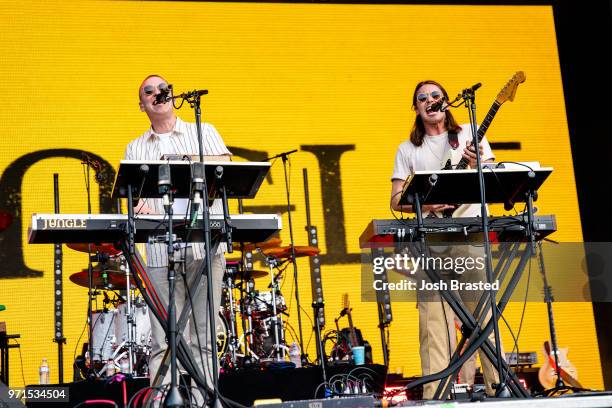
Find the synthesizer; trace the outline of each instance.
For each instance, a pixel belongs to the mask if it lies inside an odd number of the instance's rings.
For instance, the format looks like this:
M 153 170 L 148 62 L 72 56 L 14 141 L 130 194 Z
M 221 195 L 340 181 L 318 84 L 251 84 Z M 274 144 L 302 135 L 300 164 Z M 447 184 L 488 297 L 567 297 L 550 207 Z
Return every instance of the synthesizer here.
M 461 218 L 424 218 L 423 232 L 427 233 L 428 240 L 434 239 L 439 242 L 459 242 L 467 240 L 472 241 L 482 236 L 482 217 L 465 217 Z M 360 236 L 360 248 L 366 248 L 387 243 L 406 242 L 416 239 L 417 231 L 417 218 L 405 218 L 407 219 L 377 220 L 372 220 Z M 527 223 L 526 215 L 515 216 L 489 217 L 488 225 L 492 241 L 522 241 L 526 239 Z M 555 215 L 534 216 L 534 223 L 536 239 L 540 240 L 557 230 Z
M 114 242 L 124 239 L 127 231 L 127 215 L 123 214 L 38 214 L 34 213 L 28 233 L 28 243 L 91 243 Z M 275 214 L 239 214 L 230 216 L 231 220 L 233 242 L 263 242 L 275 233 L 282 229 L 282 221 L 280 216 Z M 135 215 L 135 242 L 149 242 L 152 237 L 164 237 L 167 229 L 167 218 L 163 215 Z M 201 216 L 195 220 L 193 227 L 190 219 L 174 217 L 173 222 L 173 234 L 182 239 L 191 242 L 203 242 L 202 220 Z M 213 234 L 220 232 L 223 225 L 223 215 L 210 215 L 210 227 Z

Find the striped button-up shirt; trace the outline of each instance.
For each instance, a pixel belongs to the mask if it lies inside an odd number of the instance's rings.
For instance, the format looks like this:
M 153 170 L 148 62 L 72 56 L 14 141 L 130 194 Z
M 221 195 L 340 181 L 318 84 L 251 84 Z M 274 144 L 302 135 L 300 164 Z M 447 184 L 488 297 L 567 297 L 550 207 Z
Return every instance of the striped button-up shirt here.
M 199 147 L 196 124 L 184 122 L 177 117 L 175 125 L 169 137 L 169 143 L 162 143 L 159 137 L 151 127 L 141 136 L 128 144 L 124 156 L 125 160 L 160 160 L 163 154 L 194 155 L 199 155 Z M 204 156 L 231 155 L 218 132 L 212 124 L 202 123 L 203 152 Z M 162 243 L 151 243 L 146 245 L 147 265 L 154 267 L 164 267 L 168 265 L 167 252 L 167 245 Z M 144 199 L 144 205 L 150 208 L 157 214 L 164 214 L 162 199 Z M 193 244 L 194 259 L 204 259 L 204 247 L 203 243 Z M 221 200 L 216 199 L 210 209 L 210 214 L 221 214 L 223 210 Z M 222 253 L 226 246 L 221 244 L 217 253 Z M 177 217 L 183 217 L 185 214 L 176 214 Z

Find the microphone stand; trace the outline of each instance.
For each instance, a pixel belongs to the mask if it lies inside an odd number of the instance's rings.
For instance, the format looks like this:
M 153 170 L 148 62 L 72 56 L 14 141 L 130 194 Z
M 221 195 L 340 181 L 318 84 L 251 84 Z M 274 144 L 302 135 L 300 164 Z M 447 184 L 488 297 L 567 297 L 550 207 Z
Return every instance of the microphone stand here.
M 184 401 L 178 389 L 176 343 L 176 318 L 175 295 L 175 283 L 176 277 L 174 255 L 173 226 L 173 200 L 171 182 L 170 167 L 167 163 L 159 167 L 159 175 L 158 182 L 159 190 L 163 195 L 163 204 L 167 217 L 167 236 L 166 240 L 167 246 L 168 270 L 168 290 L 169 294 L 168 307 L 168 320 L 167 324 L 168 344 L 170 351 L 170 371 L 171 377 L 170 388 L 163 403 L 164 407 L 180 407 L 184 406 Z
M 464 90 L 461 95 L 469 114 L 472 139 L 472 143 L 476 156 L 476 169 L 478 173 L 479 180 L 480 194 L 481 216 L 486 262 L 486 277 L 489 284 L 493 284 L 493 271 L 491 245 L 489 235 L 488 216 L 486 204 L 486 191 L 478 141 L 476 115 L 475 92 L 479 85 Z M 498 313 L 496 301 L 496 292 L 492 287 L 489 291 L 489 299 L 491 307 L 491 318 L 495 337 L 496 367 L 499 377 L 499 383 L 496 388 L 496 397 L 509 397 L 509 393 L 505 381 L 502 365 L 501 346 L 498 319 Z
M 299 339 L 302 365 L 306 365 L 308 363 L 307 356 L 304 349 L 301 316 L 301 310 L 298 286 L 298 272 L 296 259 L 292 223 L 289 186 L 288 182 L 287 165 L 289 155 L 298 151 L 298 148 L 290 151 L 281 153 L 264 160 L 267 161 L 280 157 L 283 161 L 283 165 L 287 203 L 287 211 L 290 237 L 291 259 L 293 265 L 294 277 L 295 297 L 297 305 L 297 312 L 299 335 Z
M 212 358 L 212 370 L 211 374 L 213 385 L 213 398 L 216 398 L 218 393 L 218 361 L 214 349 L 216 344 L 215 317 L 215 310 L 213 292 L 213 276 L 211 258 L 211 238 L 208 189 L 204 165 L 204 156 L 203 139 L 201 125 L 201 96 L 208 94 L 208 90 L 196 90 L 189 92 L 174 96 L 169 96 L 164 98 L 165 101 L 180 99 L 187 101 L 194 110 L 199 150 L 199 162 L 202 168 L 201 178 L 203 203 L 202 208 L 204 241 L 205 245 L 205 271 L 208 275 L 207 281 L 208 319 L 208 325 L 212 328 L 209 332 Z M 206 376 L 204 360 L 202 362 L 204 375 Z M 214 405 L 214 401 L 210 401 L 210 406 Z

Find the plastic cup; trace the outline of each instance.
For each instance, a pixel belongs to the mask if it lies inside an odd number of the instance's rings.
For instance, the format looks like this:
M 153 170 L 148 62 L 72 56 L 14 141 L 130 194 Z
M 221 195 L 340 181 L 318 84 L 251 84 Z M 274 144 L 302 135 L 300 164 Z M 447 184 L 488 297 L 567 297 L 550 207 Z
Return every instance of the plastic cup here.
M 356 347 L 352 347 L 353 360 L 356 366 L 357 365 L 363 365 L 365 362 L 365 347 L 363 346 L 354 346 Z

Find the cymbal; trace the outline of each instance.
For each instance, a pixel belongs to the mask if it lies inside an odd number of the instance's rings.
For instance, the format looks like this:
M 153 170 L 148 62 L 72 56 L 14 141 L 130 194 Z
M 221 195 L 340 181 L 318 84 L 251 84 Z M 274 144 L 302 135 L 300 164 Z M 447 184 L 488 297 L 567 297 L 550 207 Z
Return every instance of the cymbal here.
M 240 267 L 241 262 L 237 261 L 226 261 L 226 273 L 234 274 L 234 277 L 241 279 L 259 278 L 261 277 L 268 276 L 269 272 L 262 270 L 242 270 Z
M 272 237 L 266 241 L 257 243 L 248 243 L 244 244 L 244 251 L 253 251 L 258 248 L 263 249 L 275 247 L 278 247 L 282 241 L 281 239 L 276 237 Z M 236 251 L 241 249 L 241 243 L 237 242 L 233 242 L 233 247 Z
M 94 253 L 96 252 L 103 253 L 110 255 L 116 255 L 121 254 L 122 251 L 115 248 L 113 244 L 109 243 L 102 243 L 98 244 L 90 243 L 92 244 L 86 243 L 67 243 L 66 245 L 70 248 L 77 251 L 88 253 L 89 251 L 89 246 L 91 246 L 91 252 Z
M 98 269 L 92 269 L 92 283 L 94 288 L 105 289 L 125 289 L 126 285 L 125 276 L 120 271 L 110 270 L 106 270 L 107 277 L 106 282 L 106 286 L 102 275 L 102 271 Z M 70 280 L 79 286 L 88 287 L 88 269 L 83 269 L 82 271 L 74 273 L 70 276 Z
M 264 254 L 268 256 L 273 256 L 277 258 L 291 258 L 291 246 L 272 248 L 263 250 Z M 315 247 L 309 246 L 294 246 L 294 252 L 296 257 L 313 256 L 320 253 L 320 249 Z

